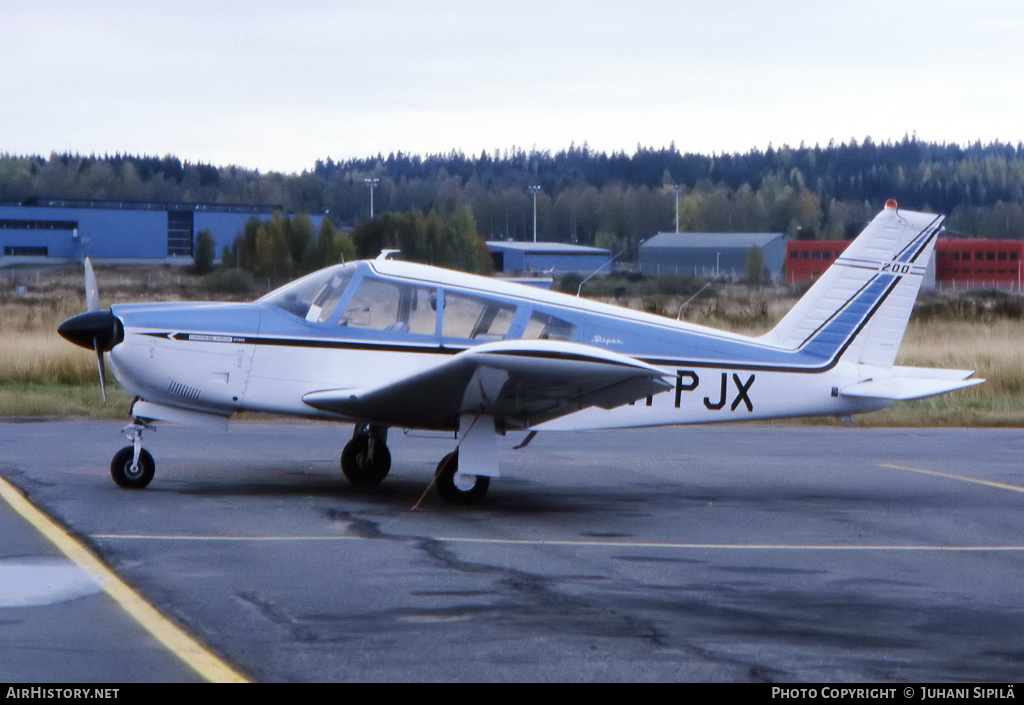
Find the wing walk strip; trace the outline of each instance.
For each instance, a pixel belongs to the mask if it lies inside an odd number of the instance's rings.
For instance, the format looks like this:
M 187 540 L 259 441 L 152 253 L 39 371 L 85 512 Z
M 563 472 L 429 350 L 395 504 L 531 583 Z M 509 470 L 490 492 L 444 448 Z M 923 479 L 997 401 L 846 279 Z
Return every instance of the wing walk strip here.
M 142 627 L 156 639 L 201 676 L 211 682 L 245 683 L 249 681 L 218 658 L 180 628 L 168 620 L 109 569 L 90 551 L 72 537 L 32 504 L 4 478 L 0 477 L 0 495 L 8 505 L 53 544 L 72 561 L 94 578 L 104 591 Z

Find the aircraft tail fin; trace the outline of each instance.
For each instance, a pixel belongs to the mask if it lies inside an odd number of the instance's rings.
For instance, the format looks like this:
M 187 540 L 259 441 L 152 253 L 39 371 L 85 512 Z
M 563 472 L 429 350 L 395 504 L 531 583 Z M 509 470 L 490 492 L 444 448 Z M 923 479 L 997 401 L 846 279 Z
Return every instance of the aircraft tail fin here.
M 890 200 L 883 211 L 877 215 L 773 330 L 762 337 L 762 341 L 790 350 L 799 350 L 832 362 L 839 359 L 885 367 L 892 367 L 944 217 L 932 214 L 898 210 L 895 201 Z

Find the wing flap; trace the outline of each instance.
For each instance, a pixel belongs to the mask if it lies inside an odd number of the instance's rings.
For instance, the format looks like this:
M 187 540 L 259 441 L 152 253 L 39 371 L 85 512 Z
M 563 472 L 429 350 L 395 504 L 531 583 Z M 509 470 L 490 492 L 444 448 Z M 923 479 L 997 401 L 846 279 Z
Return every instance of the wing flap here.
M 502 341 L 480 345 L 458 353 L 442 363 L 378 386 L 343 390 L 325 390 L 309 393 L 302 398 L 310 406 L 354 418 L 393 426 L 445 429 L 457 428 L 459 415 L 479 413 L 493 416 L 506 428 L 521 428 L 592 406 L 608 409 L 668 390 L 671 386 L 660 369 L 629 357 L 591 346 L 559 341 Z

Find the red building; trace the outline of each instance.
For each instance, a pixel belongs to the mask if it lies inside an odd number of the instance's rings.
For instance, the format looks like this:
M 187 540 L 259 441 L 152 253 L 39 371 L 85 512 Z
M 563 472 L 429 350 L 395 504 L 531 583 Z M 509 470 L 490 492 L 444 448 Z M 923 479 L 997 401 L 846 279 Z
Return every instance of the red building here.
M 996 288 L 1020 290 L 1024 263 L 1024 241 L 1013 240 L 940 238 L 936 244 L 934 256 L 937 288 Z M 786 282 L 791 283 L 807 283 L 819 277 L 835 259 L 849 245 L 849 241 L 789 240 L 787 244 L 786 267 Z
M 788 240 L 787 244 L 786 265 L 786 283 L 804 283 L 812 281 L 822 274 L 845 249 L 851 242 L 846 240 Z
M 936 280 L 939 287 L 972 288 L 999 288 L 1019 290 L 1021 285 L 1022 265 L 1024 258 L 1024 241 L 985 239 L 950 239 L 939 239 L 936 245 Z

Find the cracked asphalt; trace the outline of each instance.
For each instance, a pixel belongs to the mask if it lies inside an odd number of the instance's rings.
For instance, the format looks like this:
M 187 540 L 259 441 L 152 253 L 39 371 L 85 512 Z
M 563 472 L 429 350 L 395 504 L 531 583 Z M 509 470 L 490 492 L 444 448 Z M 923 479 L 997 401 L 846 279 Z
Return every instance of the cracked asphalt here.
M 1020 517 L 1024 504 L 1024 433 L 1014 430 L 904 430 L 757 426 L 697 427 L 577 434 L 542 434 L 525 450 L 510 449 L 522 436 L 502 438 L 502 473 L 481 505 L 447 506 L 432 491 L 413 512 L 450 440 L 389 434 L 393 472 L 379 488 L 352 488 L 339 476 L 338 457 L 352 427 L 319 423 L 242 422 L 227 432 L 165 427 L 143 438 L 157 462 L 156 480 L 145 491 L 121 491 L 108 478 L 109 459 L 123 443 L 117 423 L 57 421 L 41 423 L 0 423 L 0 474 L 100 555 L 114 571 L 162 612 L 247 676 L 258 681 L 1017 681 L 1024 675 L 1024 613 L 1019 606 L 1024 557 Z M 18 621 L 0 605 L 0 635 Z

